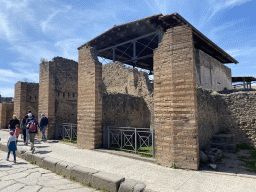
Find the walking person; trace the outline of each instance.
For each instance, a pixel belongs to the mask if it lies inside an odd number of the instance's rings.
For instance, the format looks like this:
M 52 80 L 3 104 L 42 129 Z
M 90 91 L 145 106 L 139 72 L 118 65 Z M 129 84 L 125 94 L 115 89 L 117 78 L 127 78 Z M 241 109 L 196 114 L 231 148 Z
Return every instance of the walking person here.
M 45 132 L 47 128 L 48 123 L 48 119 L 44 114 L 43 112 L 41 115 L 40 124 L 39 122 L 40 126 L 40 130 L 42 134 L 42 140 L 40 141 L 46 142 L 47 140 L 45 134 Z
M 16 143 L 17 145 L 19 135 L 21 131 L 20 125 L 18 123 L 15 127 L 14 137 L 15 135 L 17 138 Z
M 16 142 L 17 138 L 18 137 L 14 136 L 14 132 L 12 131 L 9 132 L 10 135 L 7 140 L 8 142 L 7 141 L 8 150 L 7 159 L 5 160 L 9 161 L 9 159 L 11 151 L 13 152 L 14 159 L 14 163 L 16 163 L 16 156 L 15 152 L 17 149 Z
M 25 116 L 22 120 L 21 125 L 21 127 L 23 135 L 24 145 L 28 145 L 28 137 L 29 133 L 27 133 L 26 120 Z
M 9 125 L 10 131 L 16 132 L 15 131 L 15 126 L 18 124 L 20 124 L 19 120 L 18 120 L 16 115 L 13 115 L 13 119 L 10 120 Z
M 28 118 L 26 122 L 28 130 L 29 130 L 29 134 L 31 146 L 31 149 L 30 149 L 32 152 L 33 154 L 35 150 L 34 144 L 35 138 L 35 136 L 38 132 L 38 123 L 34 117 L 33 118 L 31 113 L 29 113 L 28 116 Z

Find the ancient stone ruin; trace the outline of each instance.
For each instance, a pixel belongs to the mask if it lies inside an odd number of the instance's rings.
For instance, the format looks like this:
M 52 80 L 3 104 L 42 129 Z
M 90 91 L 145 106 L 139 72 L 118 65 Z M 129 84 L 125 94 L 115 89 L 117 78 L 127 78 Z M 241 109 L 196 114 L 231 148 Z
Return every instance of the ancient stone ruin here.
M 14 102 L 12 97 L 1 97 L 1 94 L 0 97 L 0 128 L 7 128 L 9 123 L 10 119 L 12 119 L 14 108 Z
M 102 34 L 79 47 L 79 62 L 57 57 L 48 62 L 43 61 L 40 65 L 39 94 L 38 99 L 38 119 L 43 112 L 49 117 L 49 122 L 47 137 L 52 138 L 58 134 L 58 124 L 67 123 L 77 123 L 77 140 L 79 148 L 92 149 L 102 147 L 103 141 L 103 126 L 130 127 L 142 127 L 155 129 L 155 155 L 158 163 L 168 166 L 177 166 L 181 168 L 198 169 L 199 163 L 199 150 L 208 150 L 212 143 L 214 135 L 224 129 L 233 133 L 236 137 L 235 143 L 247 142 L 256 144 L 255 137 L 255 101 L 256 97 L 255 92 L 240 92 L 236 93 L 224 91 L 232 89 L 231 69 L 222 64 L 234 63 L 238 62 L 206 37 L 182 17 L 178 13 L 167 15 L 155 15 L 124 24 L 115 26 Z M 20 117 L 30 106 L 34 107 L 31 111 L 37 111 L 29 99 L 33 99 L 36 95 L 30 95 L 26 91 L 30 84 L 18 82 L 15 87 L 15 112 Z M 154 74 L 153 83 L 149 80 L 147 72 L 136 69 L 142 69 Z M 104 65 L 100 62 L 108 61 L 111 62 Z

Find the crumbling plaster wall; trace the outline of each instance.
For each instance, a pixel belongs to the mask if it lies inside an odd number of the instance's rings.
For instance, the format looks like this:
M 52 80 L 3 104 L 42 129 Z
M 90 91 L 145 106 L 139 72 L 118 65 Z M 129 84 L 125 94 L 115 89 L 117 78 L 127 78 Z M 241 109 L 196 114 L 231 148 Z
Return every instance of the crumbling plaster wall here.
M 198 87 L 203 87 L 201 88 L 216 91 L 220 91 L 226 89 L 232 89 L 232 84 L 231 69 L 222 64 L 221 62 L 212 57 L 201 50 L 195 48 L 194 52 L 196 65 L 196 82 Z

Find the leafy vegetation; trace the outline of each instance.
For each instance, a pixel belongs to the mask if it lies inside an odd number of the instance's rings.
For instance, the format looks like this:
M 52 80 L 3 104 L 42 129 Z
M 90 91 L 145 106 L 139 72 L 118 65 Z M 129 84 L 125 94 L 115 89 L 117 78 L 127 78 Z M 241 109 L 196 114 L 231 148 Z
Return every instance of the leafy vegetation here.
M 256 148 L 248 144 L 244 143 L 242 144 L 236 145 L 236 152 L 239 152 L 241 150 L 249 150 L 250 156 L 239 156 L 238 159 L 244 163 L 242 165 L 248 168 L 247 171 L 253 172 L 256 173 Z

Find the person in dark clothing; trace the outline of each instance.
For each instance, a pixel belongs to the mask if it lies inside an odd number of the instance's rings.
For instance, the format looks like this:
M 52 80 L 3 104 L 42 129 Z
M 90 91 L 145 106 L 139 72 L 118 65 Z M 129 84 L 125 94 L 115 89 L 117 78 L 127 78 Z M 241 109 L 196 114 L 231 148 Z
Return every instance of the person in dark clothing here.
M 42 141 L 45 142 L 47 141 L 45 134 L 45 132 L 47 128 L 48 122 L 48 118 L 43 114 L 41 114 L 40 125 L 40 130 L 42 134 Z
M 29 130 L 29 134 L 31 146 L 31 150 L 33 154 L 35 150 L 34 144 L 35 136 L 38 132 L 38 123 L 34 117 L 33 118 L 31 113 L 28 114 L 28 119 L 26 121 L 27 127 Z M 32 124 L 33 126 L 33 122 L 34 122 L 36 126 L 35 131 L 32 132 L 31 129 Z
M 21 123 L 22 133 L 23 133 L 24 145 L 28 145 L 28 137 L 27 139 L 28 136 L 27 132 L 26 128 L 27 130 L 26 125 L 26 118 L 24 117 Z
M 10 120 L 9 125 L 10 131 L 16 132 L 15 131 L 15 126 L 18 124 L 20 124 L 19 120 L 17 119 L 16 115 L 13 115 L 13 119 Z

